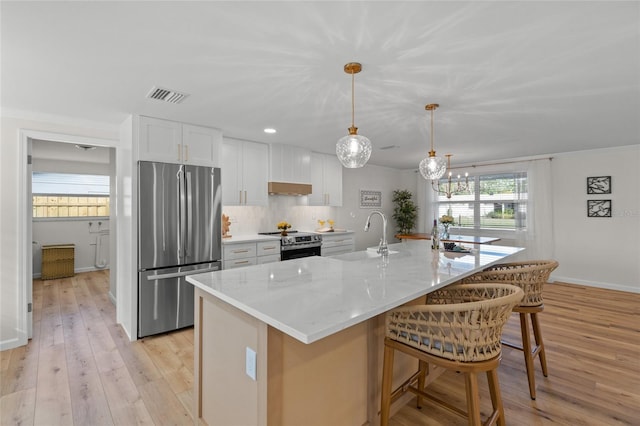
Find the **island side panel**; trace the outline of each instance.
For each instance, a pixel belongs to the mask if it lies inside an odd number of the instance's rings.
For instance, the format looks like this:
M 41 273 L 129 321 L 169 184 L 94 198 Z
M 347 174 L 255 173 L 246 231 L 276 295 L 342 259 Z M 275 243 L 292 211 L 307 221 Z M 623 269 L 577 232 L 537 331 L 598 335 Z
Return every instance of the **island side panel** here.
M 361 323 L 310 344 L 305 344 L 269 326 L 268 389 L 268 425 L 299 425 L 312 426 L 341 425 L 350 426 L 367 424 L 368 370 L 367 360 L 368 344 L 368 327 L 366 323 Z
M 196 307 L 195 348 L 195 398 L 198 423 L 210 425 L 248 424 L 262 426 L 267 426 L 266 400 L 267 384 L 267 325 L 218 299 L 196 288 L 195 303 Z M 253 349 L 256 353 L 257 364 L 255 381 L 246 374 L 246 347 Z

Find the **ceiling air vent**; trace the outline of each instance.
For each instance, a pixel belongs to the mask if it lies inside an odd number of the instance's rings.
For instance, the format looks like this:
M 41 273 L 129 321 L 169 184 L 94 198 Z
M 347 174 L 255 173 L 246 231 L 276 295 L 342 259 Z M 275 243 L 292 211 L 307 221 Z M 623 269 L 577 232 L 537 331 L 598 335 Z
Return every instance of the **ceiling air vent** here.
M 171 90 L 159 87 L 155 87 L 148 93 L 147 98 L 154 99 L 171 103 L 180 103 L 190 95 L 181 93 Z

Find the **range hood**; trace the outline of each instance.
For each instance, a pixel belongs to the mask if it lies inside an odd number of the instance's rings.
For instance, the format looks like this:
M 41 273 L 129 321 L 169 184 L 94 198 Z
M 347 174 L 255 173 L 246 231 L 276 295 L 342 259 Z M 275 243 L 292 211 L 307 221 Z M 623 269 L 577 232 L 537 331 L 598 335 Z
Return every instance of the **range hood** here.
M 271 195 L 293 195 L 297 196 L 308 195 L 312 193 L 312 185 L 310 184 L 293 183 L 287 182 L 268 182 L 268 193 Z

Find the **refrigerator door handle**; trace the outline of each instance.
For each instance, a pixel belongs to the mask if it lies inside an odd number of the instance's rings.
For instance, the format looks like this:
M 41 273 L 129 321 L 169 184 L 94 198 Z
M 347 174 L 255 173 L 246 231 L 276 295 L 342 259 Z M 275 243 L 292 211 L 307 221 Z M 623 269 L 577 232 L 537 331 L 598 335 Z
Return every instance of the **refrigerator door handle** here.
M 191 179 L 191 173 L 185 170 L 186 182 L 186 221 L 187 231 L 185 234 L 184 239 L 185 257 L 187 257 L 191 254 L 189 252 L 190 244 L 190 237 L 192 234 L 193 212 L 193 203 Z
M 178 206 L 177 240 L 177 245 L 178 255 L 179 259 L 183 259 L 185 255 L 183 253 L 185 233 L 184 221 L 185 213 L 185 189 L 184 191 L 185 183 L 184 185 L 185 178 L 184 174 L 185 172 L 183 166 L 180 166 L 178 173 L 178 187 L 177 185 L 178 196 L 177 200 Z
M 155 281 L 180 277 L 201 273 L 212 272 L 220 270 L 219 266 L 214 267 L 180 272 L 164 274 L 146 276 L 148 281 Z

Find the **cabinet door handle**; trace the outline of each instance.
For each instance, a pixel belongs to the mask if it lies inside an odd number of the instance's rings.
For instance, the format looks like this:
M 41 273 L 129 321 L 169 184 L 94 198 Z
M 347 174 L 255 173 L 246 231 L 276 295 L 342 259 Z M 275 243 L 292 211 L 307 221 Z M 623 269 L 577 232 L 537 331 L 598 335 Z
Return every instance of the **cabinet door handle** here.
M 239 190 L 239 204 L 242 204 L 242 192 L 243 191 Z
M 246 206 L 247 202 L 247 192 L 245 189 L 244 194 L 244 203 Z
M 183 145 L 184 147 L 184 160 L 185 162 L 189 161 L 189 146 L 187 145 Z
M 250 250 L 245 249 L 243 250 L 235 250 L 233 251 L 234 255 L 236 253 L 246 253 Z
M 269 250 L 273 250 L 276 248 L 274 247 L 263 247 L 262 250 L 264 251 Z
M 237 265 L 240 264 L 245 264 L 250 262 L 247 260 L 243 260 L 245 261 L 237 261 L 233 263 Z
M 182 153 L 182 144 L 178 144 L 177 161 L 181 161 Z

